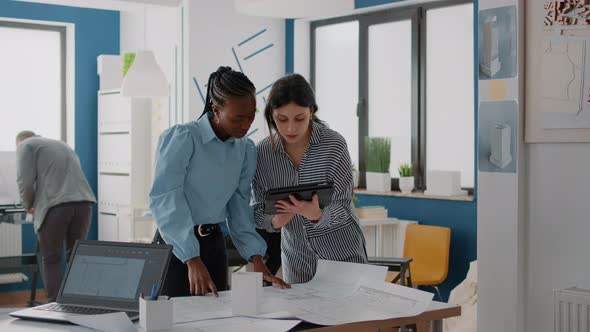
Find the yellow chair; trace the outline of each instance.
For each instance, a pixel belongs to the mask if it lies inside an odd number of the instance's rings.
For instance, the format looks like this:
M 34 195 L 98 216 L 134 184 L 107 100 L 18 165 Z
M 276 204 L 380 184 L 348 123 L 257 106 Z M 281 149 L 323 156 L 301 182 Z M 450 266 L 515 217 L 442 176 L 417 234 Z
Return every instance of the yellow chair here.
M 402 284 L 422 286 L 430 286 L 435 289 L 440 300 L 442 301 L 442 297 L 437 286 L 441 284 L 446 278 L 448 274 L 448 269 L 451 231 L 448 227 L 433 226 L 414 224 L 409 224 L 406 229 L 406 233 L 404 245 L 404 258 L 400 259 L 383 257 L 373 257 L 369 259 L 369 263 L 377 265 L 382 265 L 387 266 L 391 270 L 401 271 L 400 275 L 393 278 L 392 282 L 396 282 L 400 280 Z M 407 277 L 401 280 L 401 276 Z

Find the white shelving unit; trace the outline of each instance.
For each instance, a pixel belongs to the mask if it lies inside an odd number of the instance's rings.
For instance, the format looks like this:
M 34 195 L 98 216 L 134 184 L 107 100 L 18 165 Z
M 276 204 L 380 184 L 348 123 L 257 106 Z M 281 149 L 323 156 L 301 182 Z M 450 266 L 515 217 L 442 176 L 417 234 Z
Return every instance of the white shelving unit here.
M 403 251 L 405 239 L 406 228 L 408 224 L 416 224 L 419 222 L 406 220 L 401 220 L 394 218 L 387 218 L 383 219 L 360 219 L 360 223 L 366 242 L 367 253 L 369 257 L 403 257 Z
M 148 198 L 150 185 L 151 163 L 150 153 L 151 135 L 151 101 L 147 99 L 124 98 L 117 89 L 110 89 L 98 91 L 98 236 L 99 240 L 116 241 L 144 241 L 151 237 L 152 220 L 144 216 L 149 207 Z

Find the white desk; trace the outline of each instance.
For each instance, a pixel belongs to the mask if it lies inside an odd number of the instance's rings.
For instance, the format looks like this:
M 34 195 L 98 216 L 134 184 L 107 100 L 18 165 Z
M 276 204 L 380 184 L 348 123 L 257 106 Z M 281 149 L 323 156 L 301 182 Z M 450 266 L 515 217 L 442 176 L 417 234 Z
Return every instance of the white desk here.
M 23 320 L 10 317 L 8 313 L 17 309 L 0 309 L 0 331 L 7 332 L 84 332 L 97 331 L 88 328 L 72 325 L 49 323 Z M 417 321 L 429 321 L 426 331 L 442 332 L 442 319 L 449 317 L 460 315 L 461 308 L 454 305 L 435 301 L 432 301 L 428 309 L 422 314 L 415 317 L 401 318 L 397 319 L 399 323 L 407 325 Z M 329 331 L 348 328 L 364 324 L 364 322 L 331 327 L 319 328 Z M 179 324 L 173 326 L 172 331 L 195 331 L 187 324 Z M 384 321 L 377 321 L 367 322 L 367 324 L 376 325 Z M 354 328 L 350 331 L 359 330 Z M 294 330 L 301 330 L 296 327 Z
M 367 243 L 367 253 L 369 257 L 403 257 L 403 252 L 405 237 L 405 231 L 408 224 L 416 224 L 416 221 L 402 220 L 395 218 L 387 218 L 385 219 L 360 219 L 360 224 Z

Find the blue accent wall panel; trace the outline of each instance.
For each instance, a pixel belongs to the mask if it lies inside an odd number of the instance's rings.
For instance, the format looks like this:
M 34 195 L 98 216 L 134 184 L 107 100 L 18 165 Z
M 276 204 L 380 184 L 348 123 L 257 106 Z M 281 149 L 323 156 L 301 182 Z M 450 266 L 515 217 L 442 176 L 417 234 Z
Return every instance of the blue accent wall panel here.
M 294 19 L 286 19 L 285 24 L 285 51 L 286 56 L 285 63 L 285 73 L 288 74 L 295 72 L 294 71 Z
M 417 221 L 421 224 L 447 227 L 451 227 L 451 242 L 449 268 L 449 273 L 447 278 L 440 288 L 443 297 L 447 301 L 449 292 L 458 284 L 465 279 L 469 266 L 469 262 L 477 259 L 477 227 L 476 223 L 477 211 L 475 202 L 442 200 L 368 195 L 355 195 L 358 199 L 357 206 L 372 206 L 379 205 L 388 208 L 388 216 L 404 220 L 412 220 Z M 426 287 L 427 292 L 433 290 Z
M 97 193 L 97 92 L 99 88 L 99 79 L 97 73 L 97 56 L 101 54 L 119 54 L 120 40 L 120 13 L 116 11 L 83 8 L 14 1 L 0 0 L 0 17 L 44 21 L 61 22 L 75 24 L 75 148 L 80 160 L 84 172 L 94 192 Z M 33 252 L 36 238 L 31 225 L 23 226 L 23 252 Z M 88 239 L 97 239 L 97 215 L 95 206 L 91 227 L 88 235 Z M 28 289 L 30 285 L 23 283 L 12 285 L 0 285 L 0 292 L 22 289 Z

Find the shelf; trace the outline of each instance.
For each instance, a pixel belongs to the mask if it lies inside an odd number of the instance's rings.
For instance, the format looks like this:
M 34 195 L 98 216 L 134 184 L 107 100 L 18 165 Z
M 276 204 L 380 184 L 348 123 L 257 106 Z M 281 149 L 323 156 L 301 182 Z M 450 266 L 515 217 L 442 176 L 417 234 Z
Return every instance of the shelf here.
M 118 130 L 109 131 L 99 130 L 98 134 L 101 135 L 129 135 L 130 133 L 130 131 L 128 130 L 122 130 L 116 131 Z
M 369 195 L 384 196 L 403 197 L 407 198 L 430 199 L 444 200 L 459 201 L 473 201 L 474 197 L 469 195 L 459 196 L 443 196 L 427 195 L 422 192 L 415 192 L 408 194 L 401 193 L 400 191 L 380 192 L 372 191 L 368 191 L 365 189 L 354 189 L 355 194 Z
M 99 90 L 98 93 L 99 95 L 112 94 L 116 94 L 120 93 L 121 89 L 110 89 L 106 90 Z

